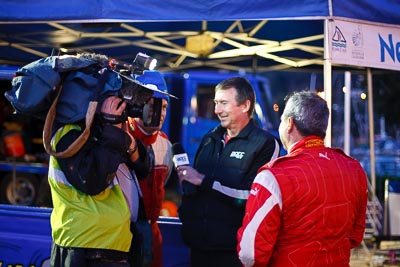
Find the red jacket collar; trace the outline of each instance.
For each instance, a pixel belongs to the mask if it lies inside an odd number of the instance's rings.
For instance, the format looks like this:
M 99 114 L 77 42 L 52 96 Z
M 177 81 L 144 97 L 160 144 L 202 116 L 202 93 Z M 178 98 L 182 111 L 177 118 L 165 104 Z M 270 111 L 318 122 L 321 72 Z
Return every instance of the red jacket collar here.
M 158 134 L 158 132 L 157 132 L 153 134 L 148 134 L 143 131 L 139 126 L 135 120 L 131 118 L 128 119 L 129 133 L 135 138 L 136 138 L 141 141 L 147 146 L 151 145 L 152 144 L 156 141 Z
M 306 148 L 317 147 L 324 146 L 324 140 L 322 137 L 316 136 L 308 136 L 293 145 L 290 149 L 289 154 L 294 153 L 299 150 Z

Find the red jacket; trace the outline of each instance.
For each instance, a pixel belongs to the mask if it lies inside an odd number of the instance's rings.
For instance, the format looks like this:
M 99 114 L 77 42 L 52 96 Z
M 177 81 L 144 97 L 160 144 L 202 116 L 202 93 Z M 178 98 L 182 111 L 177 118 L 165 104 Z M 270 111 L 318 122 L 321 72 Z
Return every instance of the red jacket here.
M 363 238 L 366 219 L 366 208 L 368 196 L 367 178 L 359 162 L 347 156 L 341 150 L 324 147 L 322 138 L 313 136 L 302 140 L 293 147 L 287 156 L 282 157 L 262 167 L 253 184 L 246 208 L 246 214 L 243 220 L 243 225 L 238 232 L 238 251 L 240 259 L 245 266 L 300 266 L 349 267 L 350 249 L 359 245 Z
M 162 202 L 164 199 L 165 191 L 164 186 L 168 179 L 173 167 L 172 159 L 171 144 L 166 135 L 160 131 L 152 135 L 148 135 L 143 132 L 137 124 L 135 120 L 129 117 L 129 132 L 136 138 L 142 141 L 147 146 L 151 146 L 154 153 L 154 168 L 147 177 L 139 181 L 143 197 L 147 219 L 155 222 L 158 218 L 160 214 Z
M 151 221 L 152 233 L 153 261 L 151 267 L 162 267 L 162 236 L 157 223 L 157 220 L 160 214 L 163 200 L 165 195 L 165 190 L 164 186 L 168 179 L 173 167 L 171 147 L 172 146 L 166 135 L 160 131 L 153 135 L 147 135 L 137 126 L 135 119 L 130 118 L 129 123 L 130 134 L 142 141 L 146 146 L 150 146 L 154 153 L 154 168 L 147 177 L 139 181 L 140 187 L 142 192 L 145 210 L 147 219 Z

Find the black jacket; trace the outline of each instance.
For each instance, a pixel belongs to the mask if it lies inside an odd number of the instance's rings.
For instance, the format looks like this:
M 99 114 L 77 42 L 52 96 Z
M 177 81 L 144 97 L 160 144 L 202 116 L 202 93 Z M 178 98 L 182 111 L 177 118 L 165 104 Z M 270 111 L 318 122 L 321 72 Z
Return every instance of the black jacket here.
M 73 156 L 66 158 L 58 158 L 57 160 L 62 170 L 65 174 L 69 182 L 77 189 L 84 193 L 91 195 L 96 195 L 102 191 L 112 182 L 118 167 L 122 163 L 126 163 L 130 169 L 134 170 L 139 179 L 147 176 L 152 166 L 150 156 L 144 145 L 138 139 L 139 159 L 135 162 L 130 161 L 129 156 L 126 152 L 130 145 L 131 139 L 128 134 L 116 127 L 111 125 L 103 125 L 96 120 L 92 126 L 90 136 L 82 148 Z M 70 144 L 74 142 L 81 133 L 79 130 L 71 130 L 64 136 L 57 145 L 57 151 L 64 151 Z
M 205 250 L 236 250 L 237 241 L 236 236 L 237 230 L 241 225 L 244 214 L 246 201 L 258 169 L 266 163 L 278 156 L 280 148 L 278 142 L 273 135 L 257 127 L 252 119 L 248 124 L 237 136 L 233 138 L 224 146 L 223 139 L 226 129 L 220 126 L 215 128 L 204 136 L 196 154 L 194 166 L 196 170 L 205 175 L 205 178 L 195 194 L 188 196 L 183 195 L 179 216 L 183 224 L 182 228 L 183 238 L 186 244 L 190 247 Z

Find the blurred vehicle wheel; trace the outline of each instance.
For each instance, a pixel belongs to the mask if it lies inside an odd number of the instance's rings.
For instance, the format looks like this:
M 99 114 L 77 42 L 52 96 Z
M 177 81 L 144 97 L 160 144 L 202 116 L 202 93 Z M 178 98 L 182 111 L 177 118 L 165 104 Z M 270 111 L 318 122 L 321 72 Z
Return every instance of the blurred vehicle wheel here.
M 31 206 L 35 203 L 37 197 L 38 187 L 38 179 L 33 174 L 25 173 L 16 173 L 15 181 L 14 181 L 12 173 L 10 173 L 3 177 L 0 188 L 0 199 L 1 203 L 16 205 L 20 205 Z

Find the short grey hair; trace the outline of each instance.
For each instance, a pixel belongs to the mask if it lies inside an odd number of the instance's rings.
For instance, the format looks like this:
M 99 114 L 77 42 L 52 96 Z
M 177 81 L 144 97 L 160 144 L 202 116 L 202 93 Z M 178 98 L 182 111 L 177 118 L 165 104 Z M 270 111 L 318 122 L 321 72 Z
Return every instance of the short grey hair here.
M 293 118 L 296 127 L 300 133 L 304 136 L 314 135 L 319 136 L 325 138 L 330 113 L 326 101 L 322 98 L 314 91 L 305 90 L 303 91 L 294 92 L 288 95 L 285 99 L 286 105 L 283 113 L 282 118 L 286 119 L 290 117 Z

